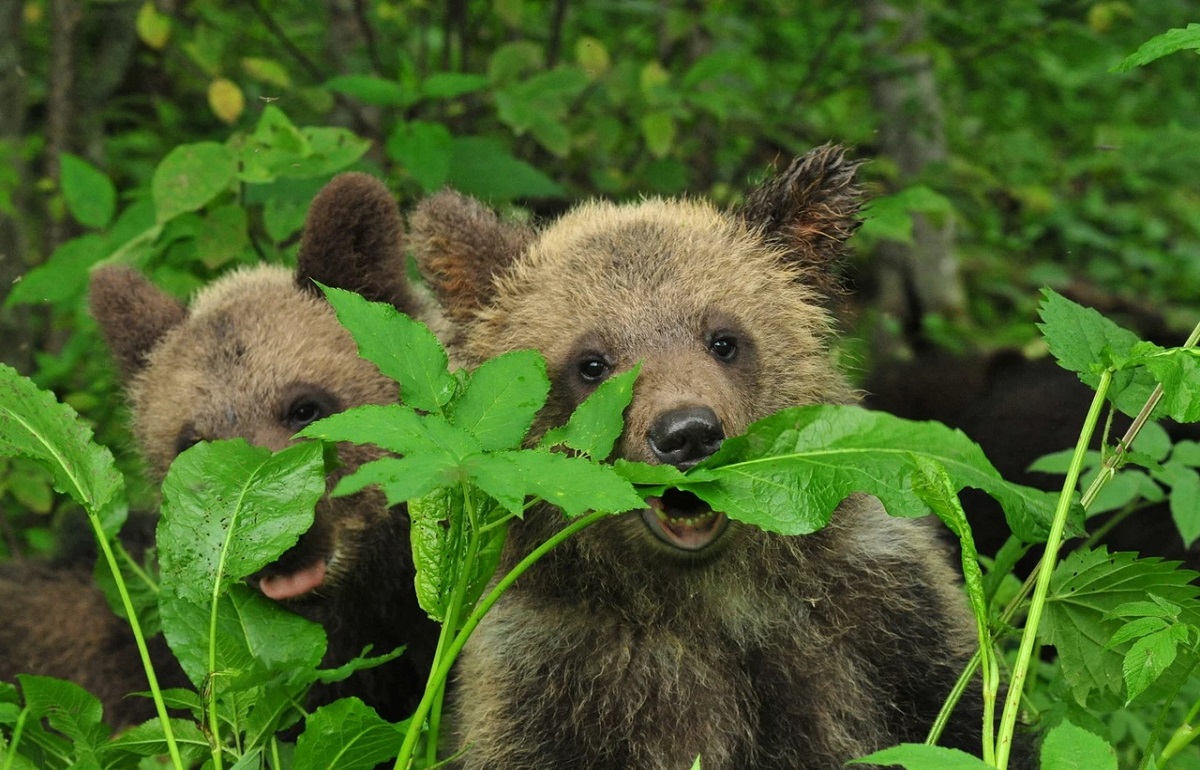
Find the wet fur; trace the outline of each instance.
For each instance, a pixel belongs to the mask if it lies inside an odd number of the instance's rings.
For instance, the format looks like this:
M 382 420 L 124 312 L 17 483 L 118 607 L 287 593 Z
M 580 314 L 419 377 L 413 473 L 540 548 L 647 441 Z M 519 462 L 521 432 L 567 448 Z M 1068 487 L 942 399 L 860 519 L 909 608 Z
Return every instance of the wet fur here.
M 859 496 L 842 503 L 828 528 L 807 537 L 785 537 L 732 523 L 722 539 L 698 555 L 678 552 L 650 537 L 638 511 L 610 518 L 566 541 L 525 574 L 487 616 L 466 648 L 458 670 L 457 724 L 463 768 L 688 768 L 699 754 L 706 770 L 745 768 L 835 768 L 852 758 L 901 741 L 921 741 L 974 644 L 974 630 L 960 588 L 930 525 L 890 518 L 873 498 Z M 471 364 L 513 349 L 535 347 L 545 355 L 554 385 L 535 432 L 560 424 L 590 390 L 578 375 L 580 359 L 602 354 L 616 373 L 643 362 L 617 456 L 655 462 L 645 437 L 654 419 L 668 410 L 699 404 L 712 407 L 730 436 L 783 407 L 815 403 L 851 403 L 853 393 L 831 363 L 828 344 L 832 331 L 825 307 L 837 288 L 835 261 L 856 225 L 861 194 L 855 183 L 856 164 L 828 145 L 795 160 L 784 172 L 750 193 L 741 209 L 726 214 L 701 201 L 654 199 L 631 205 L 586 203 L 540 231 L 514 232 L 475 202 L 446 191 L 420 206 L 411 221 L 414 250 L 432 289 L 458 325 L 456 354 Z M 505 570 L 564 524 L 558 510 L 541 505 L 513 524 L 501 566 Z M 943 742 L 978 753 L 979 699 L 967 696 Z M 717 332 L 737 335 L 739 355 L 730 363 L 716 361 L 705 345 Z

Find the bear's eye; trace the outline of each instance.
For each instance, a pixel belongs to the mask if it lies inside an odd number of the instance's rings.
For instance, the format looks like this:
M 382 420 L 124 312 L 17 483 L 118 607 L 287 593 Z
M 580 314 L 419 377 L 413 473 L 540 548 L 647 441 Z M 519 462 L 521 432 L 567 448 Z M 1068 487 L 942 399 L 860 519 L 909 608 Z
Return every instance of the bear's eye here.
M 285 420 L 289 428 L 298 431 L 326 415 L 324 408 L 317 400 L 309 399 L 300 399 L 290 406 Z
M 730 362 L 736 357 L 738 350 L 738 343 L 736 337 L 726 334 L 719 334 L 710 341 L 708 348 L 711 354 L 723 362 Z
M 611 367 L 604 359 L 597 356 L 592 356 L 581 361 L 578 365 L 578 370 L 581 377 L 586 383 L 598 383 L 607 377 L 610 372 Z
M 322 418 L 340 412 L 344 408 L 339 399 L 321 387 L 306 383 L 297 383 L 285 391 L 279 404 L 286 405 L 279 415 L 280 423 L 293 432 L 297 431 Z

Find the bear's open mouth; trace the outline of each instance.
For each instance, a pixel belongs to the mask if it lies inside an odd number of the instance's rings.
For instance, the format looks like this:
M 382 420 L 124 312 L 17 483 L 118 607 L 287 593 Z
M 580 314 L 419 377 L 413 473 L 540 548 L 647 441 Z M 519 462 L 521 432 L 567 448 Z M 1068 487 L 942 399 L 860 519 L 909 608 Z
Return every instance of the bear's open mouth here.
M 327 562 L 322 558 L 305 567 L 285 574 L 271 574 L 261 577 L 258 582 L 259 588 L 263 595 L 274 600 L 293 599 L 304 595 L 321 586 L 325 579 L 327 571 Z
M 679 549 L 689 551 L 698 551 L 714 543 L 725 530 L 728 520 L 724 513 L 714 511 L 704 502 L 690 492 L 670 488 L 660 497 L 647 497 L 649 507 L 643 513 L 643 520 L 648 528 L 660 541 Z

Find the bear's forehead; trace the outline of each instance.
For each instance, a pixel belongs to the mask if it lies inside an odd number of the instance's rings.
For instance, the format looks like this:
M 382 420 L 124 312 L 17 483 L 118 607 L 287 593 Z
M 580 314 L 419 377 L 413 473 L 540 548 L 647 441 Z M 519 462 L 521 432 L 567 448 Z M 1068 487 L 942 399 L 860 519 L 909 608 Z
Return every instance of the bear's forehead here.
M 294 290 L 276 295 L 233 297 L 226 303 L 206 306 L 173 330 L 154 351 L 136 391 L 165 404 L 178 400 L 194 410 L 235 401 L 268 409 L 277 409 L 276 400 L 284 398 L 297 382 L 319 385 L 333 392 L 342 391 L 359 400 L 377 397 L 374 392 L 380 388 L 380 376 L 373 366 L 359 358 L 353 340 L 338 322 L 328 304 Z

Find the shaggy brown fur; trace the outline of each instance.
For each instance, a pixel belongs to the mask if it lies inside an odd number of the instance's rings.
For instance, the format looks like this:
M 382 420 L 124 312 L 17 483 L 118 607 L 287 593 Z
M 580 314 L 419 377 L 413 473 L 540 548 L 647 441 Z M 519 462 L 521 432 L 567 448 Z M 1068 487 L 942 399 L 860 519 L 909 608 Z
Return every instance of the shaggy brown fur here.
M 275 450 L 291 444 L 296 431 L 318 418 L 359 404 L 396 402 L 397 386 L 363 358 L 312 280 L 358 291 L 420 317 L 428 313 L 405 283 L 402 224 L 395 201 L 381 183 L 363 174 L 342 174 L 314 199 L 306 225 L 297 273 L 278 266 L 261 266 L 229 274 L 199 293 L 189 308 L 168 296 L 132 269 L 113 266 L 95 271 L 91 285 L 91 308 L 124 376 L 136 436 L 153 477 L 161 480 L 174 456 L 198 441 L 238 437 Z M 370 644 L 380 653 L 408 643 L 404 656 L 320 693 L 318 701 L 351 694 L 362 698 L 391 720 L 407 717 L 424 687 L 437 629 L 416 603 L 405 510 L 389 509 L 379 493 L 367 493 L 318 503 L 314 524 L 298 543 L 253 581 L 266 593 L 324 625 L 331 640 L 326 664 L 340 664 Z M 108 611 L 93 589 L 90 612 L 62 616 L 84 618 L 79 630 L 119 638 L 128 633 L 95 619 Z M 76 663 L 81 667 L 114 666 L 107 653 L 125 645 L 118 641 L 86 648 Z M 361 447 L 338 448 L 343 468 L 330 476 L 329 484 L 376 454 Z M 44 592 L 72 593 L 65 575 L 45 583 Z M 34 672 L 39 651 L 24 655 Z M 75 597 L 86 604 L 79 580 Z
M 607 519 L 559 546 L 521 578 L 485 619 L 463 654 L 458 679 L 457 716 L 465 768 L 687 768 L 700 754 L 705 770 L 753 768 L 839 768 L 849 759 L 900 741 L 920 741 L 972 649 L 974 635 L 963 597 L 930 526 L 886 516 L 876 500 L 859 495 L 841 504 L 828 528 L 807 537 L 783 537 L 725 520 L 684 492 L 651 501 L 651 508 Z M 728 214 L 695 201 L 655 200 L 624 206 L 596 202 L 580 206 L 540 232 L 515 235 L 476 203 L 447 191 L 421 205 L 412 220 L 414 247 L 432 288 L 461 326 L 459 355 L 474 362 L 514 349 L 536 348 L 545 355 L 554 385 L 537 430 L 560 424 L 603 378 L 643 362 L 617 454 L 626 458 L 687 466 L 710 454 L 721 439 L 786 406 L 853 401 L 851 390 L 829 361 L 826 292 L 834 283 L 832 261 L 856 226 L 860 197 L 853 163 L 836 147 L 822 147 L 798 159 L 784 173 L 750 194 L 742 210 Z M 513 524 L 501 567 L 506 570 L 564 523 L 558 510 L 542 505 Z M 959 715 L 948 741 L 977 752 L 978 712 Z

